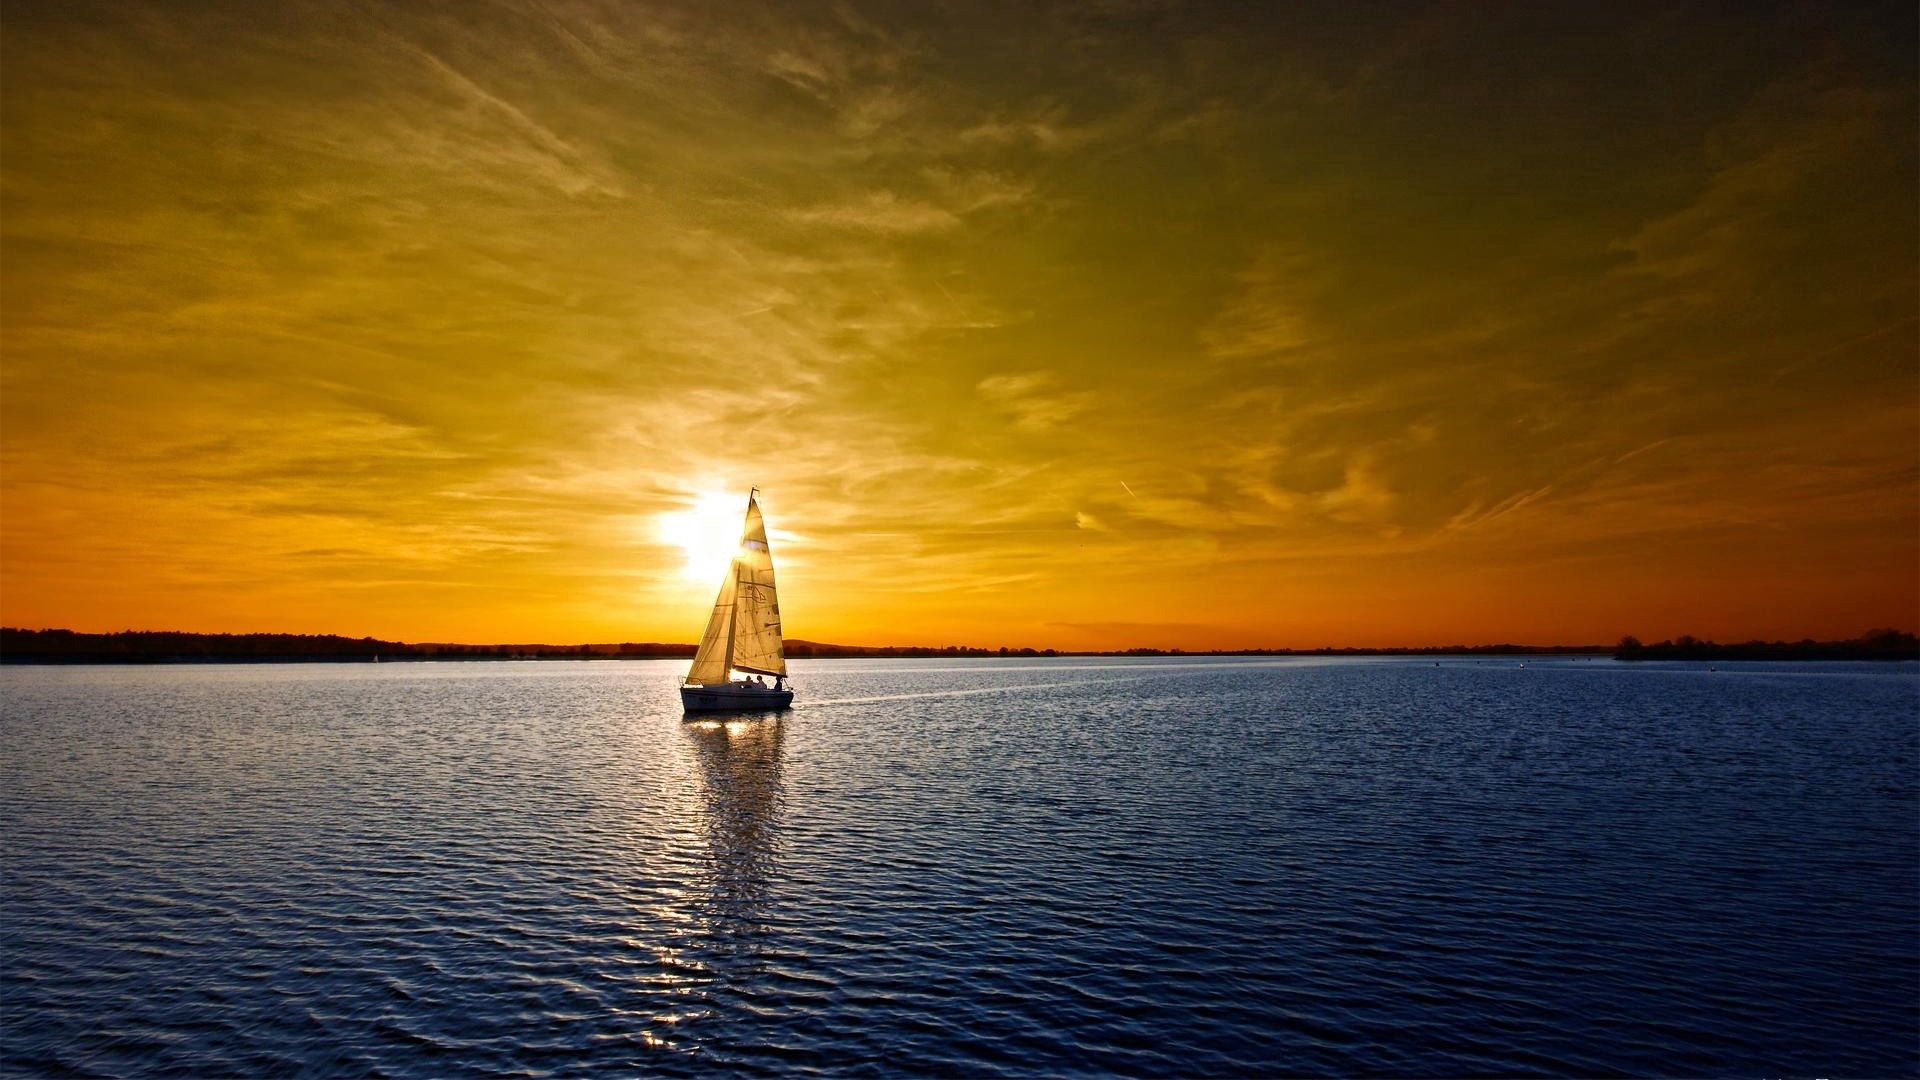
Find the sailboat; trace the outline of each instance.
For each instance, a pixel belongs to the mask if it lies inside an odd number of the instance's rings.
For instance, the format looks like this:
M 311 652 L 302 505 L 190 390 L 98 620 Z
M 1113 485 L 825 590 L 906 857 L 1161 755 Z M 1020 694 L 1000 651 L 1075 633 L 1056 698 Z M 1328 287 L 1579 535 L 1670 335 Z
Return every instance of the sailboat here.
M 785 685 L 786 669 L 774 572 L 766 531 L 755 488 L 750 492 L 741 539 L 719 590 L 708 623 L 680 692 L 686 712 L 762 710 L 787 708 L 794 695 Z

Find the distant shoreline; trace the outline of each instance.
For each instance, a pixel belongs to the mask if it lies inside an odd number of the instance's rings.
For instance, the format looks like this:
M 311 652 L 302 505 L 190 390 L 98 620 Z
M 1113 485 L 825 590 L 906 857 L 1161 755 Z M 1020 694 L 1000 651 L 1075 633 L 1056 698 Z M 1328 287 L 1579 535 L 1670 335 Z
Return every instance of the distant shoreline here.
M 205 634 L 165 631 L 130 631 L 95 635 L 59 629 L 39 630 L 0 627 L 0 664 L 108 663 L 129 664 L 216 662 L 385 662 L 447 660 L 599 660 L 692 658 L 696 647 L 690 643 L 633 642 L 567 645 L 535 643 L 501 644 L 413 643 L 328 635 L 246 634 Z M 859 646 L 790 639 L 785 642 L 788 659 L 1271 656 L 1606 655 L 1607 646 L 1536 646 L 1512 644 L 1367 649 L 1357 648 L 1199 650 L 1137 648 L 1107 651 L 957 646 Z
M 1744 661 L 1781 660 L 1806 661 L 1844 660 L 1891 661 L 1920 659 L 1920 640 L 1912 634 L 1894 630 L 1873 630 L 1857 639 L 1823 642 L 1807 639 L 1795 642 L 1777 642 L 1754 641 L 1724 644 L 1685 637 L 1646 645 L 1630 636 L 1622 640 L 1612 651 L 1613 658 L 1625 661 L 1680 660 L 1695 661 Z
M 569 645 L 412 643 L 332 635 L 222 634 L 152 631 L 89 634 L 57 629 L 0 628 L 0 664 L 356 663 L 422 661 L 684 659 L 694 655 L 694 644 L 635 642 Z M 1310 649 L 1263 648 L 1230 650 L 1132 649 L 1107 651 L 955 646 L 860 646 L 790 640 L 785 644 L 790 659 L 1111 657 L 1570 656 L 1608 656 L 1620 660 L 1920 660 L 1920 640 L 1907 633 L 1886 629 L 1850 641 L 1751 642 L 1725 645 L 1686 637 L 1645 646 L 1630 636 L 1615 646 L 1494 644 L 1382 648 L 1325 647 Z

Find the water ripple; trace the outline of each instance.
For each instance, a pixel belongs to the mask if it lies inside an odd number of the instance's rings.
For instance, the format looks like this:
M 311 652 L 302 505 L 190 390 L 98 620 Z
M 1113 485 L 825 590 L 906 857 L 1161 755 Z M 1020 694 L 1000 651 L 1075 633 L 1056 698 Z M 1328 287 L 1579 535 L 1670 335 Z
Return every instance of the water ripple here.
M 1208 1074 L 1910 1075 L 1920 1071 L 1920 681 L 1913 665 L 1625 665 L 1578 659 L 1551 661 L 1153 660 L 796 664 L 802 706 L 781 717 L 683 723 L 668 662 L 0 670 L 0 1064 L 8 1073 L 106 1076 L 826 1073 L 854 1075 Z

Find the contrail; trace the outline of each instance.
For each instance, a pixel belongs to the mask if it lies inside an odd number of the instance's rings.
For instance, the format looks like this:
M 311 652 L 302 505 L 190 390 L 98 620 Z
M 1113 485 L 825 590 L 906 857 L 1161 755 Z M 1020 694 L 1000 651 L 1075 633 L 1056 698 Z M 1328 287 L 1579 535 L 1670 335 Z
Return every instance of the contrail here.
M 1127 484 L 1124 480 L 1120 481 L 1121 485 L 1128 493 L 1132 497 L 1138 497 Z
M 936 278 L 934 283 L 944 295 L 957 316 L 964 321 L 968 317 L 952 294 L 943 283 Z

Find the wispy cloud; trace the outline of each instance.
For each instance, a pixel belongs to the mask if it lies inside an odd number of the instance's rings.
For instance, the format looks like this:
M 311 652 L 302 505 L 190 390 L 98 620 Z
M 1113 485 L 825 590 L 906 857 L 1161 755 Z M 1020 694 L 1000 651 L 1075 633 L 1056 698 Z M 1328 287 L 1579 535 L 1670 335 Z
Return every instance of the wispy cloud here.
M 569 194 L 592 192 L 614 196 L 625 194 L 622 186 L 608 175 L 609 169 L 589 162 L 589 155 L 537 121 L 520 107 L 485 89 L 432 52 L 401 39 L 400 45 L 417 56 L 459 96 L 482 111 L 500 117 L 515 142 L 525 142 L 525 150 L 509 145 L 506 154 L 525 153 L 535 171 Z
M 1713 151 L 1717 167 L 1703 191 L 1687 206 L 1644 223 L 1617 247 L 1632 256 L 1628 269 L 1701 291 L 1751 287 L 1751 281 L 1792 255 L 1781 243 L 1790 242 L 1796 229 L 1787 215 L 1810 195 L 1808 186 L 1851 168 L 1884 129 L 1882 117 L 1895 106 L 1890 94 L 1845 86 L 1813 87 L 1799 79 L 1767 89 L 1742 115 L 1729 123 Z
M 787 215 L 794 221 L 854 228 L 886 233 L 915 233 L 947 231 L 959 227 L 962 218 L 954 212 L 927 202 L 904 199 L 889 191 L 879 191 L 845 202 L 790 210 Z
M 1300 350 L 1313 340 L 1301 283 L 1310 274 L 1301 255 L 1268 251 L 1238 275 L 1237 290 L 1200 336 L 1212 355 L 1228 361 L 1262 360 L 1276 361 Z
M 1059 378 L 1051 372 L 1036 371 L 1023 373 L 991 375 L 981 380 L 975 389 L 991 404 L 1013 418 L 1016 426 L 1029 431 L 1044 431 L 1068 420 L 1084 411 L 1091 402 L 1091 392 L 1059 389 Z

